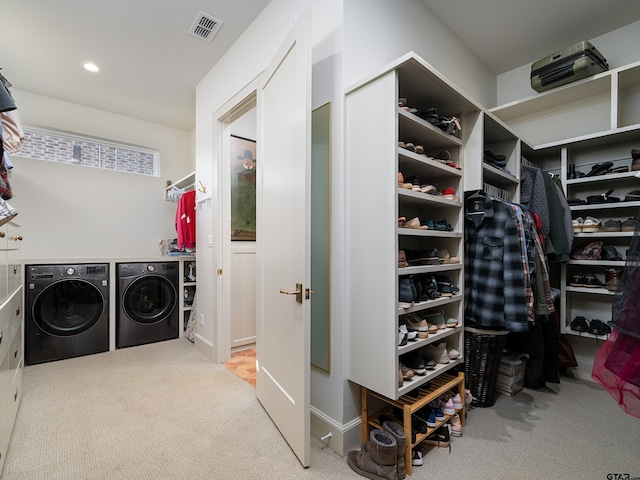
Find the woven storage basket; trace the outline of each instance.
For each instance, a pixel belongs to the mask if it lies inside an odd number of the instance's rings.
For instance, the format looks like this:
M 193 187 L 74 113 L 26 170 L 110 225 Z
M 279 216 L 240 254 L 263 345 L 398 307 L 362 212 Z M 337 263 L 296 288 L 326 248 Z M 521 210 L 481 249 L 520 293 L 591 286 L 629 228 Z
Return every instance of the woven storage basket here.
M 495 393 L 502 354 L 506 340 L 506 335 L 510 332 L 503 330 L 488 330 L 471 327 L 465 327 L 464 339 L 465 343 L 465 361 L 464 368 L 466 387 L 476 399 L 471 404 L 475 406 L 489 407 L 495 404 Z

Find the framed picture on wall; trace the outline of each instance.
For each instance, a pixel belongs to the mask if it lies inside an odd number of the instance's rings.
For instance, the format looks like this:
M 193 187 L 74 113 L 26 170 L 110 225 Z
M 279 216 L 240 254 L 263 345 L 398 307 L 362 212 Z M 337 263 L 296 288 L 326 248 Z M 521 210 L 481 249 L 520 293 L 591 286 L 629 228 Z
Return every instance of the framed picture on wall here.
M 231 210 L 231 241 L 256 241 L 256 142 L 242 137 L 231 135 Z

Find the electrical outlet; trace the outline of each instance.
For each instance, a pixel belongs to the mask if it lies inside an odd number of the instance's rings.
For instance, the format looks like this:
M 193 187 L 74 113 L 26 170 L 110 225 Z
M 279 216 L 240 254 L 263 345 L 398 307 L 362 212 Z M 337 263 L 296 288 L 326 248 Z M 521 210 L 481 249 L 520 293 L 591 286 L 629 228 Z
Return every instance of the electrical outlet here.
M 204 326 L 204 314 L 199 314 L 199 322 L 200 326 Z

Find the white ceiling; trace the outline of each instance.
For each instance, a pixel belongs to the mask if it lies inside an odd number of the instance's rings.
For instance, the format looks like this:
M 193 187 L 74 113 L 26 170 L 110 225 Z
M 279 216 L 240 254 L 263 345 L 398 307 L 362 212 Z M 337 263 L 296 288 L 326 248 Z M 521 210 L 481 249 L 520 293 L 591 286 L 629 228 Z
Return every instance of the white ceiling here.
M 265 7 L 270 0 L 108 0 L 0 0 L 3 24 L 0 30 L 0 65 L 2 72 L 16 88 L 187 130 L 194 129 L 195 86 Z M 640 1 L 630 0 L 422 0 L 435 15 L 462 39 L 493 73 L 499 74 L 542 57 L 576 41 L 592 38 L 640 19 Z M 207 43 L 186 33 L 200 10 L 225 22 L 212 43 Z M 80 65 L 89 59 L 102 66 L 102 74 L 90 75 Z
M 576 42 L 590 39 L 640 20 L 640 2 L 633 0 L 421 0 L 425 5 L 467 45 L 493 73 L 497 75 L 542 58 Z
M 191 131 L 195 123 L 195 86 L 271 0 L 0 0 L 0 11 L 3 21 L 0 30 L 0 66 L 3 74 L 16 88 Z M 210 44 L 187 33 L 200 10 L 223 21 L 223 25 Z M 87 59 L 96 63 L 103 69 L 101 74 L 90 74 L 81 67 Z

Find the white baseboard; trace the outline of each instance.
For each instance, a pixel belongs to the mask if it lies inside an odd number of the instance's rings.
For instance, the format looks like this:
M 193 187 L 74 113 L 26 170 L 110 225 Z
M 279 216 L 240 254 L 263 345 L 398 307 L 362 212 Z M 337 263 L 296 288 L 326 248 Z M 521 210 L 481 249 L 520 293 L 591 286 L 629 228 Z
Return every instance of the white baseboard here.
M 194 345 L 196 349 L 211 361 L 215 362 L 213 353 L 214 349 L 212 344 L 197 333 L 196 333 L 194 337 Z
M 343 457 L 351 450 L 358 449 L 362 442 L 361 418 L 357 418 L 346 424 L 340 424 L 312 406 L 311 407 L 311 434 L 318 439 L 325 445 Z M 331 436 L 322 441 L 321 439 L 331 432 Z

